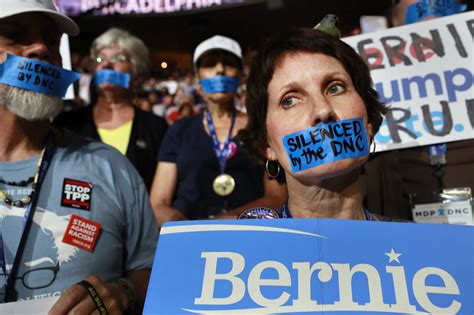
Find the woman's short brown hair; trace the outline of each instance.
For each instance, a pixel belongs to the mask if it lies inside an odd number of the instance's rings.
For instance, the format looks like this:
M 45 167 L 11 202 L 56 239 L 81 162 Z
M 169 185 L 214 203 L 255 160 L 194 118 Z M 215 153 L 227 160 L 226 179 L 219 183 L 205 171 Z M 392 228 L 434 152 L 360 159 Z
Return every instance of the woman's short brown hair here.
M 298 28 L 281 33 L 269 39 L 253 60 L 246 86 L 246 103 L 248 118 L 248 126 L 240 131 L 239 136 L 243 146 L 262 161 L 266 161 L 266 150 L 268 146 L 266 124 L 266 118 L 268 106 L 268 86 L 277 67 L 286 55 L 300 52 L 313 53 L 320 53 L 337 59 L 343 66 L 352 79 L 355 88 L 366 105 L 368 116 L 368 121 L 374 126 L 374 134 L 378 131 L 382 121 L 382 115 L 387 112 L 387 107 L 379 101 L 377 92 L 372 88 L 373 84 L 368 67 L 354 49 L 342 41 L 321 31 L 305 28 Z

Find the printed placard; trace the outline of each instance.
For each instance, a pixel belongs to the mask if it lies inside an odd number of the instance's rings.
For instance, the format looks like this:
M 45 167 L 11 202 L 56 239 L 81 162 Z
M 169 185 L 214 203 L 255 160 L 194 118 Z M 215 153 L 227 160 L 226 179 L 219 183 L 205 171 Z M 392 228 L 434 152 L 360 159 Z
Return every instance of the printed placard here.
M 70 220 L 63 238 L 63 242 L 77 247 L 88 251 L 93 252 L 94 248 L 100 232 L 101 226 L 100 224 L 73 214 Z
M 0 66 L 0 83 L 36 92 L 63 97 L 66 93 L 68 86 L 80 78 L 80 74 L 45 62 L 40 61 L 8 54 L 6 59 Z
M 459 201 L 439 203 L 421 204 L 416 205 L 412 211 L 414 221 L 420 223 L 446 223 L 451 224 L 474 225 L 472 208 L 470 200 L 462 200 L 464 201 Z
M 77 16 L 86 13 L 94 16 L 101 15 L 113 15 L 115 16 L 133 14 L 151 14 L 176 13 L 217 7 L 233 5 L 245 2 L 247 0 L 182 0 L 178 1 L 160 0 L 149 1 L 125 0 L 106 2 L 87 0 L 56 0 L 55 2 L 61 12 L 70 16 Z
M 369 154 L 369 147 L 363 119 L 357 118 L 330 123 L 321 124 L 283 137 L 282 141 L 291 164 L 292 172 L 298 172 L 324 164 L 344 159 L 362 157 Z
M 473 67 L 474 49 L 473 45 L 474 25 L 474 11 L 464 13 L 371 33 L 342 39 L 354 48 L 369 66 L 375 87 L 380 96 L 381 101 L 390 105 L 393 110 L 387 113 L 380 129 L 376 136 L 376 151 L 382 151 L 420 146 L 474 138 L 474 110 Z
M 167 223 L 161 230 L 147 293 L 144 314 L 331 314 L 474 314 L 474 254 L 474 228 L 466 226 L 320 219 L 277 219 L 269 220 L 200 221 Z
M 85 182 L 72 179 L 65 178 L 63 182 L 61 206 L 85 210 L 90 210 L 91 202 L 92 190 L 93 186 L 92 183 Z

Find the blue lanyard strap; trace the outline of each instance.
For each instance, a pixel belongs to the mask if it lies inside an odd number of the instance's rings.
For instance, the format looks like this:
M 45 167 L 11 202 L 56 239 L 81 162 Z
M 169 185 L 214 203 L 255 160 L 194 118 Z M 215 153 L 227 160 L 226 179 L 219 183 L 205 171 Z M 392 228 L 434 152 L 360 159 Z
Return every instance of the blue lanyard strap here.
M 219 143 L 212 117 L 209 111 L 206 111 L 206 117 L 208 126 L 211 136 L 213 143 L 213 149 L 218 160 L 220 168 L 220 173 L 223 174 L 227 163 L 228 147 L 230 142 L 232 131 L 233 130 L 236 118 L 236 112 L 234 109 L 232 112 L 231 125 L 228 134 L 227 138 L 222 148 Z
M 283 218 L 292 218 L 292 216 L 288 208 L 288 200 L 283 206 L 281 210 L 282 219 Z M 365 216 L 367 221 L 375 221 L 374 217 L 373 216 L 368 210 L 364 209 Z
M 34 213 L 39 197 L 39 192 L 53 158 L 56 148 L 52 134 L 50 132 L 46 145 L 41 154 L 36 170 L 32 187 L 33 190 L 31 203 L 26 208 L 23 219 L 23 229 L 12 267 L 8 276 L 6 272 L 6 262 L 3 239 L 0 230 L 0 262 L 2 270 L 6 278 L 5 295 L 4 301 L 7 302 L 12 300 L 16 300 L 16 298 L 12 296 L 14 283 L 14 277 L 19 268 L 22 255 L 26 242 L 28 234 L 33 218 Z

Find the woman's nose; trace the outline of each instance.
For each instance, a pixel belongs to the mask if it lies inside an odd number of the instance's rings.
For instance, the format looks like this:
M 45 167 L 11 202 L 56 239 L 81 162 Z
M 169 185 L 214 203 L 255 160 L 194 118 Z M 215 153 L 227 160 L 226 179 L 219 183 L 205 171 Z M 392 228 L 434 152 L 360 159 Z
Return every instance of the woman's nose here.
M 334 122 L 338 119 L 331 104 L 326 98 L 322 97 L 315 101 L 312 108 L 313 108 L 311 117 L 312 121 L 312 126 L 315 126 L 324 123 Z

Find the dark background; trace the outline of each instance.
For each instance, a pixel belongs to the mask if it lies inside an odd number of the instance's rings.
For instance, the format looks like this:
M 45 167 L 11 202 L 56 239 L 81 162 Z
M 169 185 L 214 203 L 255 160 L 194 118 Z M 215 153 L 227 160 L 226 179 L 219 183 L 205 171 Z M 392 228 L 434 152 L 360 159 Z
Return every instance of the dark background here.
M 191 68 L 191 57 L 193 50 L 199 42 L 216 34 L 226 35 L 239 41 L 244 50 L 248 47 L 257 48 L 262 39 L 274 32 L 294 26 L 312 27 L 316 24 L 328 13 L 336 14 L 340 21 L 339 27 L 345 37 L 358 30 L 360 15 L 385 15 L 390 7 L 392 0 L 351 1 L 343 0 L 320 1 L 314 0 L 249 0 L 245 3 L 177 13 L 165 14 L 164 13 L 98 16 L 90 12 L 72 18 L 80 25 L 81 33 L 77 38 L 71 38 L 71 49 L 82 54 L 88 54 L 91 41 L 112 26 L 127 29 L 145 41 L 150 49 L 153 64 L 158 65 L 161 61 L 165 61 L 171 66 L 178 66 L 182 68 Z

